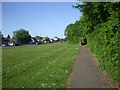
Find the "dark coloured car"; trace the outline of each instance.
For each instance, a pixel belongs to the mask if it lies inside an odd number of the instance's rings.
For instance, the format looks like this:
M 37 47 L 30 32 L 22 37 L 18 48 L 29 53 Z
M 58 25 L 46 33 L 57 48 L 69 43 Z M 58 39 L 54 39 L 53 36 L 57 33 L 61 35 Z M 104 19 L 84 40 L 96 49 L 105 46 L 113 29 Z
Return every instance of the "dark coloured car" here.
M 34 44 L 38 45 L 42 43 L 41 42 L 37 42 Z
M 13 46 L 20 46 L 20 43 L 16 42 L 15 43 L 14 41 Z

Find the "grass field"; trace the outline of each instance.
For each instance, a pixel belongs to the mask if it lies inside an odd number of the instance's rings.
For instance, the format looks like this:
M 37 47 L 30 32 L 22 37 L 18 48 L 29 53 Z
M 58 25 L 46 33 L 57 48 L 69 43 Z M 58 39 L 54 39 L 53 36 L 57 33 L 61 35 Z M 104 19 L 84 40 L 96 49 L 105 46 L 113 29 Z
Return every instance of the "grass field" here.
M 80 46 L 78 45 L 63 43 L 57 43 L 53 44 L 35 45 L 27 46 L 23 46 L 7 48 L 3 48 L 2 53 L 3 51 L 2 66 L 2 81 L 3 79 L 2 84 L 3 88 L 66 88 L 67 86 L 67 81 L 71 72 L 73 64 L 76 58 Z

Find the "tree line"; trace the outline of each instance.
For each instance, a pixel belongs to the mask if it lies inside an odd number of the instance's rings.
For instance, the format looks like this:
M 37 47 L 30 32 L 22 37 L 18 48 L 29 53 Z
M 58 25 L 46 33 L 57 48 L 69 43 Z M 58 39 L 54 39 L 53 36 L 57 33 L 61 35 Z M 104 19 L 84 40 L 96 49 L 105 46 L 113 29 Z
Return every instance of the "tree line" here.
M 82 13 L 82 17 L 79 20 L 72 24 L 70 24 L 66 27 L 65 32 L 65 34 L 68 40 L 73 43 L 77 43 L 81 42 L 83 37 L 85 37 L 87 41 L 87 45 L 96 57 L 98 59 L 99 63 L 101 69 L 106 70 L 111 78 L 117 81 L 120 81 L 119 64 L 120 66 L 120 1 L 118 2 L 86 2 L 82 4 L 77 3 L 79 4 L 75 6 L 72 7 L 79 9 Z
M 43 37 L 39 36 L 31 37 L 32 36 L 28 33 L 30 32 L 22 28 L 13 32 L 13 37 L 11 38 L 9 34 L 7 37 L 4 37 L 1 31 L 0 34 L 0 40 L 1 38 L 0 42 L 0 46 L 2 46 L 4 44 L 7 46 L 9 46 L 10 43 L 19 44 L 19 45 L 22 44 L 28 44 L 32 43 L 36 44 L 40 43 L 38 44 L 45 43 L 60 42 L 65 42 L 66 40 L 66 38 L 63 38 L 55 37 L 51 39 L 48 37 Z

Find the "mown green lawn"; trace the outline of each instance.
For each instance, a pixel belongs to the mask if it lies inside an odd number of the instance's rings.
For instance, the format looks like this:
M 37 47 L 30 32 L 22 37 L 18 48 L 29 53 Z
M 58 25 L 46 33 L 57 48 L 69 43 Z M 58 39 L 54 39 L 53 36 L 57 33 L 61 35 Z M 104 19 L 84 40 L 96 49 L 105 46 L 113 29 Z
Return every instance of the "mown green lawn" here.
M 36 45 L 27 46 L 23 46 L 7 48 L 3 48 L 2 53 L 3 51 L 2 64 L 2 81 L 3 79 L 2 84 L 3 88 L 66 88 L 67 86 L 67 81 L 72 70 L 73 64 L 75 60 L 80 47 L 78 44 L 74 45 L 75 44 L 61 43 L 56 43 L 52 44 Z

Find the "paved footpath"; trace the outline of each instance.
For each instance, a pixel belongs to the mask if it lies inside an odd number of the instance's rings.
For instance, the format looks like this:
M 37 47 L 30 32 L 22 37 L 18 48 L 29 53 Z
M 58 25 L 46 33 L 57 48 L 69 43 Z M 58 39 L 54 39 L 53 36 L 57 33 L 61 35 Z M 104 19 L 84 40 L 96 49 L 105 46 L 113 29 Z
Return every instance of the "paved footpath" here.
M 105 80 L 104 80 L 102 75 L 100 73 L 98 69 L 94 59 L 92 55 L 90 55 L 90 53 L 86 46 L 81 46 L 80 52 L 78 56 L 78 58 L 75 63 L 74 65 L 73 72 L 70 79 L 70 88 L 107 88 Z

